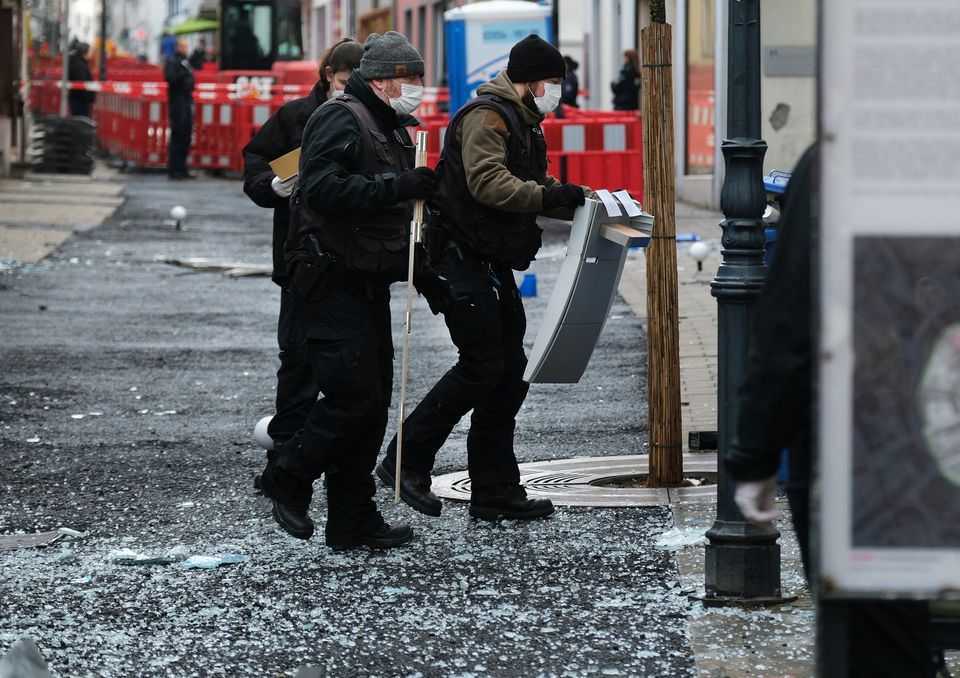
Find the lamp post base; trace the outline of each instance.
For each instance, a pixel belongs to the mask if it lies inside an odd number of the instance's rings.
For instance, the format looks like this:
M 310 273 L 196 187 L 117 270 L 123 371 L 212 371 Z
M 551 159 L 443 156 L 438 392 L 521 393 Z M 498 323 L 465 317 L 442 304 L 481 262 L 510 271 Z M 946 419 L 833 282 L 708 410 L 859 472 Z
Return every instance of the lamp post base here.
M 773 601 L 784 601 L 780 584 L 780 546 L 775 542 L 758 542 L 734 543 L 726 542 L 708 544 L 705 548 L 705 599 L 719 602 L 726 598 L 735 599 L 741 604 L 759 603 L 764 600 Z

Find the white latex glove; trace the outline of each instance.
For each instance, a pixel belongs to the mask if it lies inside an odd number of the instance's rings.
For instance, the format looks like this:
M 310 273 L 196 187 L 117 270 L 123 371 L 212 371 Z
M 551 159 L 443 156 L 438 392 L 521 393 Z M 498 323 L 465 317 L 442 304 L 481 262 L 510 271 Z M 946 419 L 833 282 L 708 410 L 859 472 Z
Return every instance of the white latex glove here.
M 737 484 L 734 494 L 734 500 L 744 517 L 751 522 L 763 526 L 768 526 L 780 516 L 780 510 L 774 507 L 774 499 L 776 491 L 776 477 L 771 477 L 766 479 L 755 481 L 741 482 Z
M 271 183 L 271 187 L 275 194 L 283 198 L 289 197 L 292 193 L 296 184 L 297 178 L 297 174 L 285 180 L 280 180 L 279 176 L 274 177 Z

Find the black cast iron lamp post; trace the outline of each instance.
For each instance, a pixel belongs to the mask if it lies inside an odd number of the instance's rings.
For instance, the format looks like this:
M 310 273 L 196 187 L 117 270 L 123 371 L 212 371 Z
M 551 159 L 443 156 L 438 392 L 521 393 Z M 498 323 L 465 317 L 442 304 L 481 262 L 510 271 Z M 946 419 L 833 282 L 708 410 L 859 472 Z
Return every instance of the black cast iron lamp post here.
M 748 332 L 755 303 L 765 280 L 763 215 L 766 205 L 762 166 L 767 145 L 760 137 L 760 0 L 728 0 L 728 30 L 727 139 L 722 142 L 726 173 L 721 195 L 721 208 L 725 217 L 722 223 L 722 262 L 710 286 L 718 304 L 718 476 L 716 521 L 707 533 L 709 542 L 705 550 L 705 603 L 779 600 L 781 595 L 779 533 L 773 528 L 761 528 L 745 520 L 733 499 L 734 483 L 725 473 L 723 463 L 731 443 L 739 413 L 737 390 L 747 362 Z

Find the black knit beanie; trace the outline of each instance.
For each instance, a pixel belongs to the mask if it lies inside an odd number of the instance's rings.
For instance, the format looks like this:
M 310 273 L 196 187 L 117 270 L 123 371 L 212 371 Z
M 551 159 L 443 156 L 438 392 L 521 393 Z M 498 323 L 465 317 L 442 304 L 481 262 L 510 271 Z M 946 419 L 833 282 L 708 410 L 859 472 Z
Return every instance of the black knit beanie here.
M 513 46 L 510 52 L 506 73 L 513 83 L 526 83 L 539 81 L 552 78 L 564 78 L 566 74 L 566 65 L 560 52 L 554 47 L 536 35 L 531 34 Z

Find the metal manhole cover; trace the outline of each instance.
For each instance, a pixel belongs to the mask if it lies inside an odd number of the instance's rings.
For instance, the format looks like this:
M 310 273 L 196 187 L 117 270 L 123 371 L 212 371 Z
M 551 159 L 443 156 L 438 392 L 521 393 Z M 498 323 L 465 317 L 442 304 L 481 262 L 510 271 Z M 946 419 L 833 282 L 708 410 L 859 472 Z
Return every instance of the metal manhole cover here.
M 521 481 L 530 497 L 550 498 L 558 506 L 630 507 L 663 505 L 679 502 L 714 501 L 716 494 L 716 485 L 673 488 L 614 487 L 597 484 L 618 477 L 628 477 L 646 474 L 648 470 L 648 454 L 610 457 L 587 457 L 520 464 Z M 462 471 L 433 478 L 432 491 L 440 497 L 460 501 L 470 501 L 470 481 L 466 471 Z M 688 477 L 716 476 L 717 458 L 715 454 L 688 454 L 683 457 L 684 475 Z

